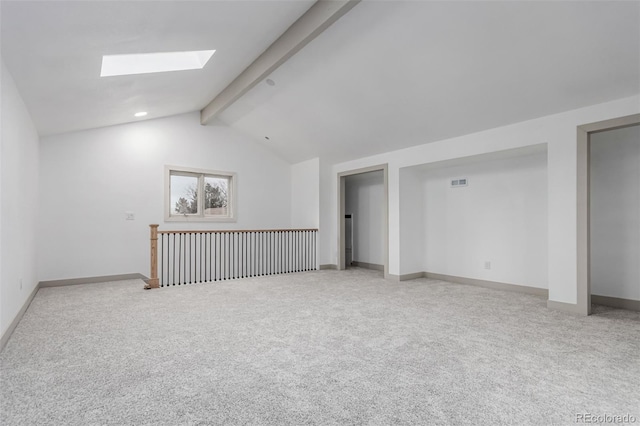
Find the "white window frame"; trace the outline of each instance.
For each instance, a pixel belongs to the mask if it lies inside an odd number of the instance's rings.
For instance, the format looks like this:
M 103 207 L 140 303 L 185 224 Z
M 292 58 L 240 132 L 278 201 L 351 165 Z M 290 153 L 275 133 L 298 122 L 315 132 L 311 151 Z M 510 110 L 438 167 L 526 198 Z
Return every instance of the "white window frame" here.
M 236 198 L 237 192 L 236 188 L 237 182 L 237 177 L 236 173 L 230 172 L 201 169 L 178 166 L 165 165 L 165 201 L 165 222 L 237 222 L 236 206 L 237 208 Z M 179 214 L 173 213 L 173 207 L 171 201 L 171 174 L 172 175 L 193 176 L 198 178 L 198 214 Z M 213 216 L 204 214 L 204 177 L 221 177 L 229 179 L 228 192 L 228 203 L 227 210 L 228 214 L 224 216 L 220 215 Z

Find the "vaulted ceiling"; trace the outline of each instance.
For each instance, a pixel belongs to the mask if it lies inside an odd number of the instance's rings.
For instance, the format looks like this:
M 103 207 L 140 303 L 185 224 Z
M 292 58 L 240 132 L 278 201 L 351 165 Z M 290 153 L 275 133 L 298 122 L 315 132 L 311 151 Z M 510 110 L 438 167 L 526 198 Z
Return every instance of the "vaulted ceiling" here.
M 292 163 L 319 156 L 336 162 L 416 145 L 634 95 L 640 93 L 640 2 L 590 1 L 517 2 L 509 1 L 364 1 L 356 6 L 268 76 L 276 85 L 259 83 L 219 115 L 213 125 L 226 124 L 261 141 Z M 146 109 L 152 118 L 202 109 L 312 5 L 311 1 L 265 1 L 160 2 L 2 2 L 2 57 L 13 76 L 42 135 L 133 121 L 132 113 Z M 218 49 L 204 70 L 121 77 L 99 78 L 101 55 L 197 49 Z
M 296 1 L 4 1 L 0 2 L 1 12 L 2 58 L 13 76 L 41 135 L 46 135 L 135 121 L 133 114 L 138 111 L 148 111 L 148 118 L 157 118 L 201 109 L 240 73 L 313 4 L 313 0 Z M 206 67 L 199 70 L 100 78 L 102 55 L 202 50 L 217 50 Z

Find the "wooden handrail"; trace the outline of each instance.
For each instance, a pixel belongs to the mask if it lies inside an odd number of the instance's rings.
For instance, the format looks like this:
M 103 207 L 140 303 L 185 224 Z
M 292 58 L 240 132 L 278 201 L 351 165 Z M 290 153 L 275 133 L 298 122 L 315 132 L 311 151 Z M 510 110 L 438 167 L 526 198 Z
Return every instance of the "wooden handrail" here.
M 293 229 L 284 228 L 280 229 L 266 229 L 244 230 L 183 230 L 161 231 L 157 231 L 158 234 L 189 233 L 245 233 L 268 232 L 289 232 L 312 231 L 318 231 L 318 228 L 307 228 Z

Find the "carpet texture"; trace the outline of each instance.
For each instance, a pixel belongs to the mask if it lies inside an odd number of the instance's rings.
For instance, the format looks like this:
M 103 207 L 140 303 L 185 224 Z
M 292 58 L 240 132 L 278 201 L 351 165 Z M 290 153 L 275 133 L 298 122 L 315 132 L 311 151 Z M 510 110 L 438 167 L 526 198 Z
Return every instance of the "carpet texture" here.
M 0 425 L 206 425 L 241 424 L 262 425 L 423 424 L 478 425 L 576 424 L 579 415 L 631 415 L 640 423 L 640 313 L 599 307 L 591 317 L 575 317 L 546 309 L 546 301 L 538 297 L 424 279 L 396 283 L 383 280 L 378 272 L 356 269 L 345 271 L 321 271 L 143 291 L 143 281 L 127 281 L 41 289 L 0 357 Z

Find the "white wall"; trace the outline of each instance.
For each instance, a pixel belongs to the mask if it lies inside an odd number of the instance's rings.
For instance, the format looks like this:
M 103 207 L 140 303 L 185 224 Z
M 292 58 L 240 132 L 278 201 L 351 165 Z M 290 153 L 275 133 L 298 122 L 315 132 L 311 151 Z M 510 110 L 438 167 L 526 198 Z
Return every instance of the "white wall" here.
M 148 274 L 149 252 L 149 224 L 156 223 L 161 225 L 160 229 L 248 229 L 289 227 L 291 222 L 291 166 L 256 142 L 221 124 L 200 126 L 198 112 L 171 117 L 42 138 L 41 145 L 40 260 L 39 264 L 40 280 L 48 280 L 130 273 Z M 164 168 L 166 164 L 232 172 L 237 172 L 237 223 L 164 223 Z M 125 221 L 125 211 L 135 212 L 135 221 Z
M 636 300 L 640 300 L 640 126 L 631 127 L 592 134 L 590 146 L 590 185 L 591 293 L 597 295 Z
M 389 274 L 399 275 L 401 262 L 400 225 L 400 168 L 545 143 L 548 147 L 548 202 L 548 283 L 550 300 L 571 304 L 577 303 L 577 154 L 576 127 L 583 124 L 639 113 L 640 109 L 640 96 L 627 98 L 472 134 L 337 164 L 332 167 L 329 175 L 320 178 L 331 182 L 327 187 L 333 187 L 333 193 L 326 198 L 337 198 L 336 184 L 336 173 L 387 163 L 388 167 L 389 202 Z M 333 222 L 332 235 L 325 238 L 331 244 L 321 247 L 322 253 L 330 263 L 337 263 L 337 253 L 332 248 L 337 240 L 335 224 L 337 219 L 333 209 L 329 210 L 321 206 L 321 222 Z
M 414 167 L 400 169 L 399 207 L 400 221 L 400 248 L 402 255 L 400 258 L 400 270 L 402 275 L 425 272 L 424 252 L 425 250 L 423 237 L 425 224 L 424 215 L 424 192 L 423 188 L 424 174 L 424 170 Z
M 384 200 L 384 176 L 382 171 L 374 171 L 345 177 L 345 214 L 352 214 L 353 246 L 353 261 L 380 265 L 384 265 L 385 242 L 384 237 L 384 211 L 385 207 Z
M 338 252 L 337 243 L 337 233 L 336 229 L 337 223 L 337 180 L 336 176 L 332 171 L 332 165 L 324 160 L 320 159 L 320 198 L 319 203 L 320 207 L 319 228 L 319 246 L 318 251 L 319 265 L 337 265 L 337 256 Z
M 423 270 L 434 273 L 542 288 L 547 288 L 547 197 L 546 150 L 538 153 L 501 159 L 484 159 L 464 165 L 448 166 L 424 171 L 423 178 L 424 245 Z M 450 180 L 461 177 L 468 179 L 468 187 L 450 187 Z M 400 227 L 410 227 L 412 223 L 403 221 Z M 490 269 L 486 269 L 485 262 L 490 262 Z
M 1 102 L 0 113 L 1 117 L 0 184 L 1 199 L 0 238 L 0 335 L 3 335 L 38 283 L 36 260 L 37 256 L 36 241 L 39 190 L 38 179 L 38 133 L 10 74 L 2 62 L 1 67 Z
M 319 224 L 320 177 L 320 161 L 318 157 L 310 160 L 295 164 L 291 166 L 291 226 L 294 228 L 318 228 Z

